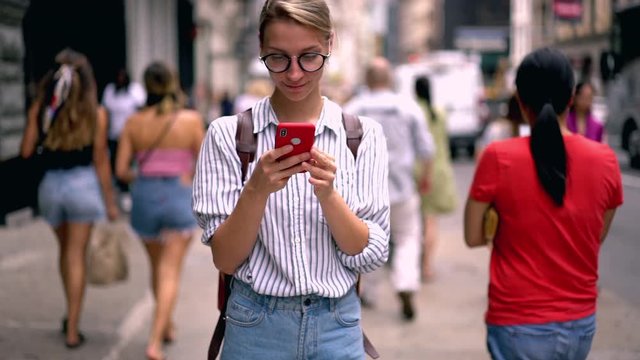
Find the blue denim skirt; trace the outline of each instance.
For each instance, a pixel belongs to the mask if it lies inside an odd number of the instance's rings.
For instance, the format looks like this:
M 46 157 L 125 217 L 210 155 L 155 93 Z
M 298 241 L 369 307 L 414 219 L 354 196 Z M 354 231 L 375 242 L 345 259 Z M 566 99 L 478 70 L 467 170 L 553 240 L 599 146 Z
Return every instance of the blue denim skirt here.
M 64 223 L 92 223 L 102 220 L 106 217 L 106 212 L 103 197 L 94 166 L 79 166 L 70 169 L 48 170 L 44 176 L 38 190 L 38 203 L 41 216 L 52 226 L 56 227 Z
M 161 240 L 160 235 L 162 230 L 187 231 L 193 231 L 197 225 L 191 206 L 191 200 L 192 186 L 183 183 L 179 177 L 139 177 L 134 183 L 131 189 L 132 204 L 131 215 L 131 226 L 143 240 Z
M 587 358 L 596 329 L 596 319 L 595 314 L 578 320 L 563 322 L 555 322 L 542 324 L 528 325 L 498 326 L 488 325 L 487 346 L 493 360 L 510 360 L 514 359 L 539 360 L 555 359 L 562 360 L 583 360 Z
M 256 294 L 249 285 L 234 279 L 227 307 L 225 336 L 220 360 L 250 360 L 254 359 L 267 360 L 322 360 L 347 359 L 360 360 L 365 359 L 362 332 L 360 324 L 361 312 L 359 300 L 354 288 L 340 298 L 325 298 L 314 295 L 285 297 L 278 297 Z

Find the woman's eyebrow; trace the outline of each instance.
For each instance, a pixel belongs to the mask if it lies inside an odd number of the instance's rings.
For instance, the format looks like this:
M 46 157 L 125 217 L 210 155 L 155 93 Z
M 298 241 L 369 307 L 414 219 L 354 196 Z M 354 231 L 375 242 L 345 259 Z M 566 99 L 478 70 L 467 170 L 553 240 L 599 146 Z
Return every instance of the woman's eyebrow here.
M 322 51 L 321 46 L 317 45 L 313 45 L 306 48 L 304 48 L 299 52 L 300 54 L 308 52 L 320 52 Z M 287 51 L 274 47 L 269 46 L 268 48 L 267 46 L 267 52 L 271 51 L 286 54 L 288 55 Z

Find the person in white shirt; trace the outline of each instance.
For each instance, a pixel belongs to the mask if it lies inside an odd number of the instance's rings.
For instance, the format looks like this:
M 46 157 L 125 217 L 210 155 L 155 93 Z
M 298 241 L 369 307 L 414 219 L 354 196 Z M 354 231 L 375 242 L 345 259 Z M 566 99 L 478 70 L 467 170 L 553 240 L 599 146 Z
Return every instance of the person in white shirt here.
M 395 93 L 393 89 L 391 65 L 386 59 L 378 57 L 373 59 L 369 64 L 366 73 L 367 90 L 357 95 L 344 106 L 345 112 L 370 117 L 381 124 L 386 138 L 389 155 L 389 192 L 390 202 L 391 240 L 393 244 L 391 279 L 400 299 L 402 313 L 405 320 L 414 320 L 415 311 L 412 300 L 413 294 L 420 288 L 421 228 L 420 193 L 428 192 L 432 158 L 435 153 L 435 147 L 423 112 L 418 103 L 411 98 Z M 363 296 L 363 300 L 372 302 L 376 297 L 376 274 L 363 278 L 363 289 L 367 289 L 367 293 Z M 418 184 L 416 184 L 416 162 L 418 166 Z
M 108 115 L 109 128 L 108 135 L 108 144 L 111 156 L 111 161 L 112 173 L 115 173 L 115 160 L 117 156 L 118 141 L 127 119 L 144 105 L 147 97 L 146 91 L 142 85 L 136 82 L 131 82 L 130 77 L 126 69 L 120 68 L 117 72 L 115 80 L 107 85 L 104 90 L 102 100 L 102 104 L 107 111 Z M 116 180 L 117 188 L 123 193 L 128 192 L 128 185 L 122 181 Z

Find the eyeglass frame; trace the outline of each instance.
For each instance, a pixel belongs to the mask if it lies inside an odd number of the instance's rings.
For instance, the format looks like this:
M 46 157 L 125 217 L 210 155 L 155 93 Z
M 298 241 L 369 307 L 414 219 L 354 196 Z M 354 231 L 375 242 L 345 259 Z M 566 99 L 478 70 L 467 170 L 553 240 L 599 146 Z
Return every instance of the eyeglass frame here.
M 290 56 L 286 54 L 282 53 L 272 53 L 259 57 L 259 59 L 265 66 L 269 72 L 276 73 L 284 73 L 290 69 L 293 58 L 297 58 L 297 63 L 301 70 L 308 73 L 313 73 L 318 71 L 323 68 L 327 60 L 331 56 L 331 52 L 327 53 L 326 55 L 321 53 L 310 51 L 312 52 L 306 52 L 299 55 Z M 322 57 L 322 64 L 316 70 L 310 71 L 306 70 L 302 65 L 299 59 L 304 56 L 309 54 L 318 55 Z M 272 71 L 266 63 L 265 59 L 269 57 L 274 55 L 283 56 L 288 60 L 287 66 L 281 71 Z

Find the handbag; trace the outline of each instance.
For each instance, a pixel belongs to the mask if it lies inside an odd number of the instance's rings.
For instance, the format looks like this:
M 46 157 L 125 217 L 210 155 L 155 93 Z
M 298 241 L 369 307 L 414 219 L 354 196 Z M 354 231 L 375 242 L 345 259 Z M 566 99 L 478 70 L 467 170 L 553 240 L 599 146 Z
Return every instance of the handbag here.
M 87 257 L 87 280 L 90 284 L 97 285 L 107 285 L 126 280 L 128 276 L 128 264 L 125 249 L 125 244 L 131 236 L 129 231 L 124 223 L 120 222 L 101 222 L 94 225 L 88 248 Z

